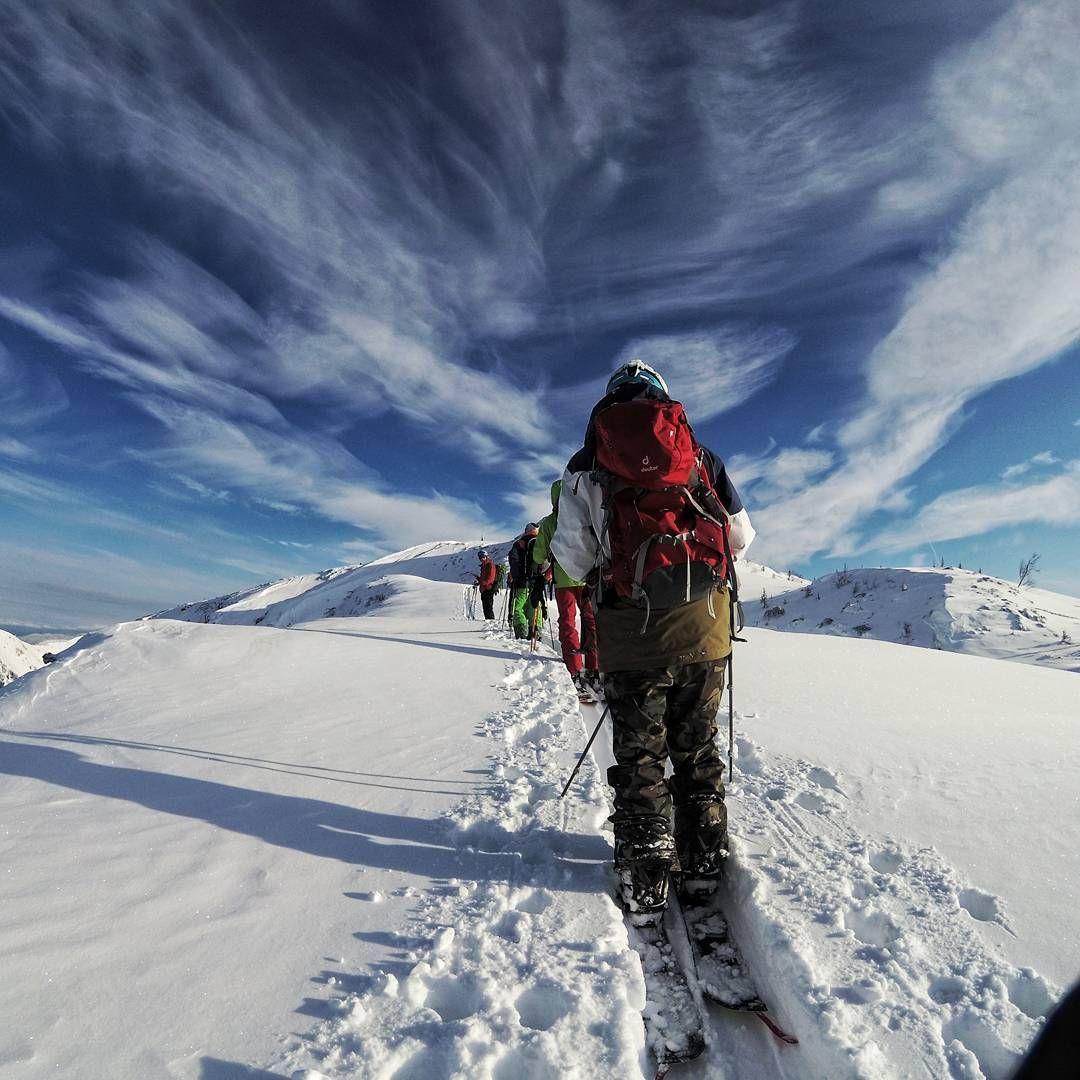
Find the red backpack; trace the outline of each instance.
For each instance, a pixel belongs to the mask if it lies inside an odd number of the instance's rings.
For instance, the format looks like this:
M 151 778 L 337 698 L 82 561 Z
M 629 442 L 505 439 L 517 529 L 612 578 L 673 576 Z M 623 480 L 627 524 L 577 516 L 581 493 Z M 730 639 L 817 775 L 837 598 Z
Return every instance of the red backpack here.
M 611 558 L 602 575 L 602 587 L 646 606 L 643 634 L 652 609 L 667 609 L 709 595 L 728 578 L 728 516 L 717 496 L 701 451 L 680 402 L 642 398 L 610 405 L 595 416 L 597 478 L 604 488 L 605 529 Z

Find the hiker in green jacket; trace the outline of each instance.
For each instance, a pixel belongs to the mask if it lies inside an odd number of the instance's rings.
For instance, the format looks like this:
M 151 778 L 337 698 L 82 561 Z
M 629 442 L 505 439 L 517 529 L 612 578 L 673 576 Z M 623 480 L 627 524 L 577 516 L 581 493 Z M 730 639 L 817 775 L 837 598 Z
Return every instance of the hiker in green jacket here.
M 559 636 L 563 660 L 580 695 L 594 699 L 599 691 L 599 665 L 597 652 L 595 616 L 585 583 L 569 577 L 550 552 L 550 541 L 557 528 L 559 499 L 562 483 L 562 479 L 554 481 L 551 488 L 552 512 L 538 524 L 538 534 L 533 546 L 533 559 L 539 564 L 550 563 L 552 569 L 558 613 Z M 577 625 L 579 610 L 581 619 L 581 631 L 580 638 Z
M 538 525 L 529 522 L 521 536 L 514 541 L 508 556 L 509 572 L 509 582 L 511 593 L 511 621 L 516 639 L 531 639 L 537 637 L 542 627 L 543 615 L 541 606 L 533 601 L 532 596 L 540 566 L 533 557 L 533 547 L 538 531 Z

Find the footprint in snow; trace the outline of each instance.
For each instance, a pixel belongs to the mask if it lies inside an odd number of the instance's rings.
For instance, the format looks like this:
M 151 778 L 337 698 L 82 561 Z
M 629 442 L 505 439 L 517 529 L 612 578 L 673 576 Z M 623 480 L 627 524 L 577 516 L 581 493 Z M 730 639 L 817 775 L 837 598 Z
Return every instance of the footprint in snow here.
M 832 804 L 820 795 L 810 792 L 803 792 L 796 796 L 793 801 L 804 809 L 820 814 L 827 814 L 833 809 Z
M 961 907 L 965 910 L 975 919 L 982 922 L 993 922 L 1007 928 L 1004 910 L 1001 900 L 995 895 L 974 887 L 968 887 L 959 893 L 958 900 Z
M 560 1019 L 569 1014 L 573 1006 L 573 999 L 565 990 L 553 985 L 531 987 L 524 991 L 515 1002 L 515 1007 L 522 1025 L 537 1031 L 546 1031 L 553 1027 Z
M 846 909 L 843 914 L 844 926 L 853 932 L 857 939 L 867 945 L 886 948 L 895 942 L 900 934 L 900 930 L 886 913 L 870 906 Z
M 827 769 L 820 767 L 811 767 L 808 773 L 808 779 L 817 786 L 824 788 L 843 794 L 842 790 L 835 775 Z
M 475 986 L 463 980 L 452 977 L 432 981 L 429 985 L 423 1002 L 424 1006 L 436 1012 L 444 1022 L 453 1022 L 463 1020 L 486 1008 L 488 1004 L 480 990 Z
M 540 915 L 550 907 L 553 902 L 553 897 L 546 891 L 539 890 L 528 892 L 515 903 L 516 910 L 533 915 Z
M 873 869 L 880 874 L 889 875 L 896 873 L 903 864 L 903 855 L 896 849 L 887 848 L 872 852 L 868 855 L 868 860 Z

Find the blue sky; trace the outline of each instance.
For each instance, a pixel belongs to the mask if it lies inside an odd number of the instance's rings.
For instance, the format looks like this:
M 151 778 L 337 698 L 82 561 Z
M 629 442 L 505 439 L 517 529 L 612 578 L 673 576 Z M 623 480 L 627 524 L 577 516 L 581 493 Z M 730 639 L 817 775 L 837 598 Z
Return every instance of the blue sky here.
M 32 4 L 0 0 L 7 32 L 0 46 L 0 626 L 80 629 L 275 577 L 356 561 L 430 538 L 506 537 L 545 507 L 547 488 L 575 447 L 605 376 L 620 357 L 638 355 L 662 368 L 704 442 L 726 458 L 760 533 L 754 557 L 812 574 L 840 565 L 958 562 L 1010 577 L 1022 556 L 1042 552 L 1041 585 L 1080 594 L 1080 65 L 1080 9 L 1072 0 L 754 3 L 481 2 L 188 4 L 175 0 Z

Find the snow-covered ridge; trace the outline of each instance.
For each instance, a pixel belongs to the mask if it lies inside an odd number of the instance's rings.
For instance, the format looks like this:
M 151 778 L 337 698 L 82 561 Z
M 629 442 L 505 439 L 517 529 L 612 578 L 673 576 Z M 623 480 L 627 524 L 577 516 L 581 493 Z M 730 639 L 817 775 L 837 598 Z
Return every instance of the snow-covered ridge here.
M 204 601 L 183 604 L 150 616 L 191 622 L 286 627 L 315 619 L 364 615 L 383 606 L 391 596 L 416 590 L 417 579 L 427 583 L 439 583 L 440 607 L 452 614 L 461 611 L 461 586 L 469 583 L 478 568 L 479 543 L 440 541 L 417 545 L 362 565 L 333 568 L 318 573 L 284 579 Z M 511 542 L 485 545 L 497 562 L 505 557 Z M 436 594 L 428 588 L 424 592 L 429 602 Z
M 1080 671 L 1080 599 L 1035 588 L 1019 588 L 998 578 L 968 570 L 945 568 L 843 570 L 778 592 L 773 581 L 755 574 L 743 580 L 742 597 L 747 623 L 777 630 L 868 638 L 1035 664 L 1071 671 Z
M 867 638 L 1080 671 L 1080 599 L 1030 587 L 1020 588 L 989 575 L 953 568 L 878 568 L 838 571 L 813 581 L 748 560 L 738 563 L 740 594 L 748 624 L 777 630 Z M 394 596 L 398 607 L 409 593 L 424 605 L 436 604 L 441 614 L 453 615 L 461 612 L 461 588 L 476 570 L 479 542 L 441 541 L 416 545 L 360 566 L 347 566 L 280 580 L 204 601 L 183 604 L 151 616 L 193 622 L 287 627 L 315 619 L 364 615 L 380 609 Z M 496 560 L 504 559 L 512 541 L 486 545 Z
M 43 665 L 43 654 L 42 650 L 5 631 L 0 630 L 0 687 Z

